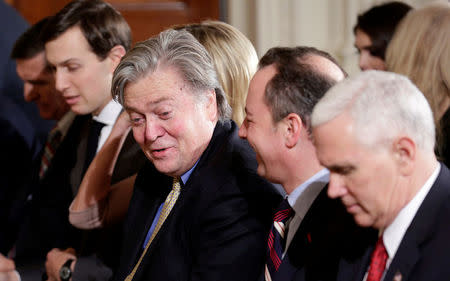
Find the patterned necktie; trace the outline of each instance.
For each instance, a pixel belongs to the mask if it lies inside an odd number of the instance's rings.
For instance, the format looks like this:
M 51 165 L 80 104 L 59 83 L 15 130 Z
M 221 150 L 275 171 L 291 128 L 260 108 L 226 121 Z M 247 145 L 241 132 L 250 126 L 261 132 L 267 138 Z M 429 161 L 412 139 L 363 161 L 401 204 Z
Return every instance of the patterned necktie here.
M 41 160 L 40 168 L 39 173 L 39 178 L 42 179 L 46 172 L 56 151 L 62 140 L 62 134 L 60 130 L 55 126 L 50 132 L 47 141 L 45 145 L 43 154 Z
M 377 242 L 374 250 L 371 256 L 371 261 L 366 281 L 380 281 L 384 272 L 388 255 L 382 240 L 382 235 L 381 235 Z
M 105 124 L 100 122 L 93 119 L 92 119 L 90 124 L 89 129 L 87 144 L 85 162 L 83 171 L 85 172 L 89 166 L 96 154 L 97 150 L 100 133 Z
M 285 230 L 285 225 L 289 218 L 291 218 L 294 214 L 293 210 L 289 204 L 287 198 L 281 203 L 274 216 L 274 221 L 269 234 L 268 243 L 268 248 L 266 261 L 265 274 L 265 281 L 271 281 L 272 277 L 279 268 L 280 264 L 281 266 L 282 255 L 284 251 L 286 239 Z
M 151 243 L 155 237 L 174 206 L 179 195 L 180 194 L 181 186 L 178 178 L 174 178 L 171 192 L 170 192 L 165 201 L 163 208 L 159 217 L 155 228 L 141 255 L 138 261 L 130 274 L 126 277 L 125 281 L 131 281 L 133 278 L 137 270 Z

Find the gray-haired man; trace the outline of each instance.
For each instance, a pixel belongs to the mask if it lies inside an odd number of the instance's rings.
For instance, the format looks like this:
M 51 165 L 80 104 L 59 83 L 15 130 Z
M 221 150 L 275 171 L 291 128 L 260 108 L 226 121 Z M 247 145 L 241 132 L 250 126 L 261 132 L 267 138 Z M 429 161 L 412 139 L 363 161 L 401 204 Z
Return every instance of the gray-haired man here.
M 230 109 L 218 80 L 210 57 L 205 49 L 188 32 L 168 30 L 153 38 L 139 44 L 126 55 L 114 73 L 112 89 L 115 96 L 123 104 L 131 119 L 134 136 L 150 162 L 138 173 L 125 227 L 134 230 L 126 233 L 121 262 L 114 280 L 209 280 L 255 280 L 263 263 L 266 237 L 270 226 L 270 213 L 279 200 L 279 196 L 268 182 L 255 175 L 256 163 L 254 154 L 246 142 L 239 139 L 235 123 L 229 120 Z

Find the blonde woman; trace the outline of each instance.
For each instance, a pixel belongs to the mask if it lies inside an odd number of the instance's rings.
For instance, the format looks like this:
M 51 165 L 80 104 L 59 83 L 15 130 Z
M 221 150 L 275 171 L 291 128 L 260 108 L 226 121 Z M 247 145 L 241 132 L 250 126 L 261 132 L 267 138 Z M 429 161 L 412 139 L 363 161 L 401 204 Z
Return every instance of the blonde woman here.
M 450 54 L 450 3 L 435 3 L 413 11 L 409 12 L 399 25 L 387 49 L 386 58 L 387 70 L 408 76 L 411 80 L 424 94 L 431 106 L 434 116 L 437 131 L 436 132 L 437 139 L 436 150 L 438 157 L 448 165 L 450 164 Z
M 244 111 L 249 82 L 256 71 L 258 62 L 258 58 L 255 50 L 252 44 L 247 37 L 234 27 L 226 23 L 218 21 L 205 21 L 199 24 L 191 24 L 179 26 L 173 28 L 178 30 L 183 29 L 189 32 L 204 46 L 211 56 L 214 62 L 219 81 L 226 94 L 228 102 L 232 108 L 232 118 L 240 127 L 245 116 L 245 111 Z

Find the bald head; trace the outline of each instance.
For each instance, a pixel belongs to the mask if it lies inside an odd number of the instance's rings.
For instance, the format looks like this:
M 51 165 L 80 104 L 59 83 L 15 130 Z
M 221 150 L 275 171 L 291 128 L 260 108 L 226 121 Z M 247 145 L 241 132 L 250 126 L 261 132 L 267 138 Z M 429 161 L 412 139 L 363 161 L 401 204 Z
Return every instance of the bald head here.
M 327 53 L 310 47 L 305 47 L 283 48 L 277 47 L 269 50 L 261 59 L 259 65 L 260 70 L 269 67 L 275 67 L 275 73 L 266 85 L 264 98 L 267 105 L 271 110 L 274 123 L 278 122 L 291 113 L 298 114 L 310 134 L 310 117 L 313 107 L 317 103 L 327 90 L 347 76 L 344 70 L 339 66 L 334 58 Z
M 346 75 L 340 67 L 334 62 L 330 60 L 330 59 L 320 55 L 315 54 L 311 54 L 303 58 L 303 62 L 310 65 L 313 69 L 324 76 L 329 77 L 329 79 L 336 80 L 334 81 L 339 81 L 343 80 L 346 76 Z

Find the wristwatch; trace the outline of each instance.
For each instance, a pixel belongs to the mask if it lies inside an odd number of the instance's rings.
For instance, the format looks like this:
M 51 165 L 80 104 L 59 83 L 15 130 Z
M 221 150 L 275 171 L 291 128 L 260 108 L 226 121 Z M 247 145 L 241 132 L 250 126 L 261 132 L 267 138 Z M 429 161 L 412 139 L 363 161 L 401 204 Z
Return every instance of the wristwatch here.
M 59 273 L 61 281 L 67 281 L 71 278 L 72 274 L 71 265 L 74 260 L 75 259 L 70 259 L 66 261 L 59 271 Z

